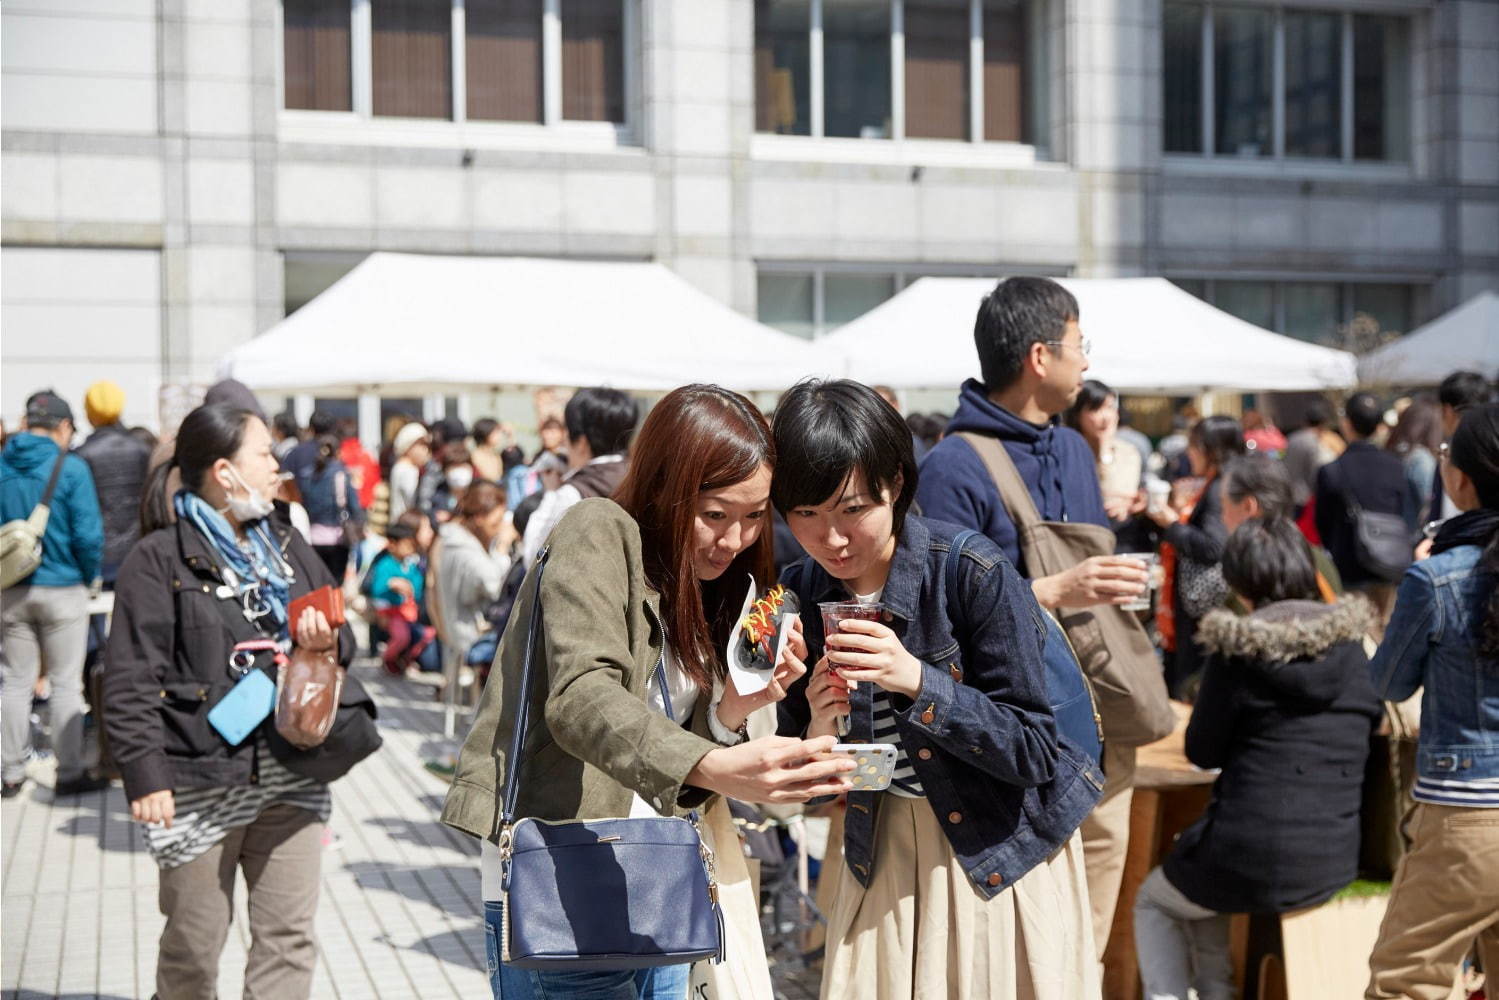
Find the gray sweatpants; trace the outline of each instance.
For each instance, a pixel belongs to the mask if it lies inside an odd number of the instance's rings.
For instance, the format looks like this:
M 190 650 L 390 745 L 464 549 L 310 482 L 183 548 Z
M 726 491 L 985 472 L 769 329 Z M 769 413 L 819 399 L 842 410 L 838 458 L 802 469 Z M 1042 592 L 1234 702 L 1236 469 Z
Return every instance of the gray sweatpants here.
M 0 729 L 3 734 L 3 779 L 9 783 L 23 779 L 30 738 L 29 717 L 36 682 L 44 662 L 52 691 L 49 704 L 54 748 L 58 763 L 58 781 L 69 781 L 83 774 L 83 673 L 88 631 L 88 590 L 85 586 L 51 587 L 19 585 L 0 592 L 0 619 L 3 623 L 3 655 L 0 660 L 3 671 L 3 695 L 0 699 Z

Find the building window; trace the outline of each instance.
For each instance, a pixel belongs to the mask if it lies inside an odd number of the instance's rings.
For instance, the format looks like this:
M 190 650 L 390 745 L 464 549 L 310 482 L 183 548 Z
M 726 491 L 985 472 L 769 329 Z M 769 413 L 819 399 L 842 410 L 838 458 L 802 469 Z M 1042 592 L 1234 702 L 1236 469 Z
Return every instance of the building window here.
M 781 134 L 872 139 L 935 139 L 1028 142 L 1045 133 L 1045 32 L 1036 29 L 1035 21 L 1044 15 L 1045 0 L 755 0 L 756 129 Z
M 465 0 L 465 69 L 467 118 L 475 120 L 541 122 L 543 118 L 542 89 L 542 36 L 543 0 Z
M 452 117 L 452 25 L 450 0 L 377 0 L 371 7 L 373 111 L 376 116 L 386 116 L 446 119 Z
M 543 123 L 549 125 L 564 121 L 625 123 L 634 0 L 283 0 L 286 108 L 354 112 L 364 116 Z
M 935 269 L 932 265 L 898 266 L 889 270 L 787 263 L 763 265 L 757 276 L 758 321 L 787 333 L 809 339 L 827 334 L 856 319 L 888 300 L 919 278 L 932 275 Z M 997 273 L 994 267 L 954 265 L 940 268 L 942 276 L 991 277 Z
M 1309 9 L 1181 0 L 1166 0 L 1162 19 L 1165 152 L 1248 159 L 1286 159 L 1407 161 L 1410 141 L 1410 18 Z
M 1230 314 L 1262 328 L 1326 346 L 1353 348 L 1365 334 L 1406 333 L 1413 327 L 1415 291 L 1414 285 L 1353 282 L 1289 282 L 1183 278 L 1171 280 L 1179 287 Z
M 330 111 L 348 111 L 352 109 L 350 73 L 351 11 L 348 0 L 284 0 L 284 26 L 285 106 L 289 108 Z

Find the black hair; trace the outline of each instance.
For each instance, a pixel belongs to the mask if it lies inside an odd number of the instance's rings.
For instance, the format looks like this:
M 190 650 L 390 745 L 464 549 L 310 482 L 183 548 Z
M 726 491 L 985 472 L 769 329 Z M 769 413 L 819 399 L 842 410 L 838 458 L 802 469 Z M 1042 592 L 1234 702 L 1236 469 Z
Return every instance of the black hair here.
M 320 477 L 327 468 L 329 463 L 337 459 L 341 450 L 341 441 L 335 434 L 329 433 L 320 435 L 315 438 L 317 449 L 317 456 L 314 468 L 314 474 Z
M 413 526 L 408 523 L 398 521 L 389 525 L 386 530 L 385 536 L 388 543 L 415 538 L 416 532 Z
M 501 459 L 503 472 L 507 473 L 515 467 L 524 464 L 524 453 L 518 445 L 512 445 L 501 451 Z
M 1041 277 L 1014 277 L 1000 281 L 980 304 L 975 322 L 974 335 L 984 387 L 991 392 L 1004 389 L 1013 384 L 1022 371 L 1025 357 L 1033 344 L 1061 340 L 1067 322 L 1081 320 L 1077 299 L 1057 282 Z
M 1450 441 L 1448 460 L 1472 480 L 1480 502 L 1488 510 L 1499 511 L 1499 404 L 1488 403 L 1466 408 Z M 1477 642 L 1480 653 L 1492 669 L 1499 669 L 1499 585 L 1491 584 L 1483 621 L 1478 627 Z M 1494 581 L 1499 581 L 1499 530 L 1485 543 L 1480 569 Z
M 450 442 L 463 440 L 467 435 L 467 428 L 461 420 L 449 417 L 434 421 L 429 428 L 429 436 L 432 442 L 432 449 L 434 453 L 440 450 L 440 445 Z
M 273 429 L 284 438 L 297 439 L 300 435 L 300 429 L 293 414 L 289 412 L 283 411 L 276 414 L 273 419 Z
M 1188 440 L 1203 452 L 1212 466 L 1220 471 L 1234 458 L 1241 456 L 1245 453 L 1243 431 L 1237 419 L 1224 415 L 1213 415 L 1200 419 L 1191 429 Z
M 1260 510 L 1259 517 L 1266 519 L 1289 518 L 1294 514 L 1295 505 L 1293 489 L 1289 474 L 1281 461 L 1266 454 L 1255 453 L 1235 458 L 1226 465 L 1221 473 L 1224 491 L 1229 498 L 1238 503 L 1251 496 L 1257 500 Z
M 499 426 L 499 422 L 492 418 L 485 417 L 475 421 L 472 427 L 472 435 L 476 444 L 483 446 L 487 440 Z
M 1334 416 L 1331 405 L 1325 399 L 1317 398 L 1308 403 L 1304 415 L 1304 422 L 1307 427 L 1325 427 L 1332 423 Z
M 1372 394 L 1361 392 L 1350 397 L 1344 406 L 1344 414 L 1354 433 L 1360 438 L 1368 438 L 1375 433 L 1383 421 L 1384 408 Z
M 233 459 L 242 446 L 249 421 L 260 417 L 255 412 L 225 403 L 200 405 L 185 417 L 178 429 L 172 458 L 151 470 L 143 490 L 140 516 L 142 536 L 172 523 L 172 497 L 167 494 L 166 486 L 171 469 L 178 468 L 183 488 L 196 493 L 201 491 L 205 475 L 219 459 Z
M 1222 571 L 1225 582 L 1237 593 L 1258 606 L 1286 600 L 1316 600 L 1320 598 L 1314 559 L 1309 544 L 1293 521 L 1283 517 L 1249 519 L 1226 540 L 1222 559 Z
M 1494 391 L 1492 386 L 1482 374 L 1473 371 L 1461 370 L 1447 375 L 1438 386 L 1438 401 L 1457 410 L 1470 406 L 1492 402 L 1494 398 Z
M 830 380 L 806 379 L 791 388 L 778 402 L 772 427 L 777 458 L 771 493 L 772 501 L 783 516 L 796 507 L 822 505 L 835 497 L 855 470 L 863 471 L 869 489 L 877 495 L 888 489 L 892 494 L 893 530 L 898 537 L 916 491 L 918 475 L 909 428 L 894 409 L 868 386 L 848 379 Z
M 309 419 L 308 427 L 314 437 L 319 437 L 335 433 L 337 425 L 337 418 L 332 414 L 323 410 L 314 410 Z
M 1096 379 L 1089 379 L 1084 381 L 1077 397 L 1072 406 L 1063 413 L 1062 420 L 1065 425 L 1075 430 L 1080 430 L 1080 422 L 1083 415 L 1100 409 L 1111 398 L 1117 399 L 1117 394 L 1110 386 Z
M 586 439 L 595 457 L 625 453 L 630 437 L 639 418 L 639 407 L 635 400 L 622 391 L 604 387 L 582 388 L 570 398 L 564 409 L 564 420 L 569 440 Z

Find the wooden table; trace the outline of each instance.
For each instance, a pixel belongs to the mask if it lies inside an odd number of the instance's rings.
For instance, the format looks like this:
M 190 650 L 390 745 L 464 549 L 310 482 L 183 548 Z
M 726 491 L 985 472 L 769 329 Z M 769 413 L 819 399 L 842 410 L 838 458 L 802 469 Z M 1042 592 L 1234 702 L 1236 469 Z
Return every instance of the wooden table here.
M 1187 760 L 1184 749 L 1184 735 L 1190 708 L 1176 703 L 1179 724 L 1171 735 L 1139 749 L 1130 820 L 1129 842 L 1115 916 L 1103 957 L 1104 969 L 1103 994 L 1106 1000 L 1139 1000 L 1141 993 L 1134 940 L 1133 907 L 1140 884 L 1170 849 L 1176 837 L 1204 812 L 1217 773 L 1199 770 Z M 1235 940 L 1236 950 L 1242 950 L 1242 940 Z

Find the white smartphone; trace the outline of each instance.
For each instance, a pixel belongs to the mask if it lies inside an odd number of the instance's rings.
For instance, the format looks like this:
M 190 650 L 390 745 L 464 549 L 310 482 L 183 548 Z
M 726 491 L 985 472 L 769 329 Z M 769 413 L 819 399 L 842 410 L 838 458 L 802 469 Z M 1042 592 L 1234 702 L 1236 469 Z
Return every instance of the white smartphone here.
M 882 791 L 890 786 L 896 762 L 896 746 L 886 743 L 851 744 L 837 743 L 831 749 L 831 753 L 852 758 L 856 764 L 856 769 L 843 775 L 852 784 L 853 791 Z

